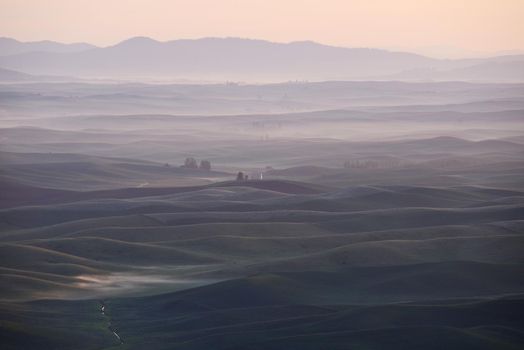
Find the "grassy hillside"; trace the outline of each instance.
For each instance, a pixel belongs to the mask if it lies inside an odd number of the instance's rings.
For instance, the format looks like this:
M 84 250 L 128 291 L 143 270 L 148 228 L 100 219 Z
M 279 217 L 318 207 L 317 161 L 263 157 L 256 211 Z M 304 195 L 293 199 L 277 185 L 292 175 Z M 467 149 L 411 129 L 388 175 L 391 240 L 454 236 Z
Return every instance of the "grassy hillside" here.
M 524 191 L 523 84 L 408 83 L 390 82 L 293 82 L 278 84 L 159 84 L 84 82 L 3 83 L 0 95 L 0 333 L 2 349 L 218 349 L 363 349 L 473 349 L 524 349 Z M 180 167 L 188 157 L 212 162 L 212 171 Z M 234 181 L 240 171 L 250 180 Z
M 39 295 L 85 295 L 85 290 L 103 289 L 105 294 L 123 292 L 134 286 L 139 289 L 158 288 L 163 280 L 166 285 L 189 280 L 198 284 L 205 280 L 226 279 L 264 272 L 336 271 L 350 267 L 407 266 L 424 263 L 451 263 L 457 261 L 506 265 L 521 264 L 523 242 L 521 234 L 523 210 L 520 191 L 480 187 L 459 187 L 453 188 L 398 186 L 360 186 L 334 190 L 298 182 L 270 180 L 264 181 L 231 182 L 190 188 L 152 188 L 87 192 L 57 192 L 56 204 L 7 208 L 0 211 L 3 228 L 0 237 L 1 265 L 8 270 L 6 280 L 18 280 L 6 295 L 10 297 L 29 298 L 33 292 Z M 146 271 L 153 271 L 154 281 L 144 278 Z M 130 279 L 131 283 L 118 283 L 122 277 Z

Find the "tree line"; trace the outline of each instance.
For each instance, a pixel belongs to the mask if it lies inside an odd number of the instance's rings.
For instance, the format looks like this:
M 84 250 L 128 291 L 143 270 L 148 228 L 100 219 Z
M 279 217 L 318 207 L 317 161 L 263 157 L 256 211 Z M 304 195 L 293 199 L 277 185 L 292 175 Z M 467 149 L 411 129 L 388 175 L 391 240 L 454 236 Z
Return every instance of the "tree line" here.
M 185 159 L 184 164 L 180 167 L 190 169 L 199 169 L 207 171 L 211 171 L 211 162 L 208 160 L 200 160 L 200 165 L 196 159 L 192 157 L 189 157 Z

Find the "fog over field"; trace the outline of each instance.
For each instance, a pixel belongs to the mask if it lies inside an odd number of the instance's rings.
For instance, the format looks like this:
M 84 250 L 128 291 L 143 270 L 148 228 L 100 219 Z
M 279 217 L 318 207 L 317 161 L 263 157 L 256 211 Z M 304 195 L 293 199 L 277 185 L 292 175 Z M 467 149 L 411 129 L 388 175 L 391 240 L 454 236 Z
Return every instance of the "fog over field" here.
M 524 345 L 524 55 L 464 59 L 437 59 L 411 53 L 362 48 L 343 48 L 306 41 L 287 43 L 230 38 L 159 41 L 139 36 L 108 46 L 0 39 L 0 340 L 2 349 L 518 349 Z

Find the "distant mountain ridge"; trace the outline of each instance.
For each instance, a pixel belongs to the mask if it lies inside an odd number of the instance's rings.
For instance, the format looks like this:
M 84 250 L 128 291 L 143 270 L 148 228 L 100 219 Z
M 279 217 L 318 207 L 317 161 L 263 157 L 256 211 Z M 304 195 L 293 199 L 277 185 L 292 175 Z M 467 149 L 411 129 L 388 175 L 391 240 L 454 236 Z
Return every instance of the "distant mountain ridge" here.
M 365 48 L 348 48 L 329 46 L 309 41 L 278 43 L 260 40 L 233 38 L 211 38 L 174 40 L 162 42 L 146 37 L 133 37 L 112 46 L 100 48 L 85 44 L 73 44 L 67 45 L 49 42 L 19 43 L 33 47 L 33 51 L 25 51 L 3 44 L 7 39 L 0 39 L 0 67 L 31 74 L 58 75 L 85 77 L 100 77 L 182 79 L 261 81 L 306 80 L 437 80 L 524 81 L 524 73 L 518 70 L 524 60 L 524 56 L 504 56 L 486 59 L 446 60 L 435 59 L 411 53 Z
M 78 52 L 96 48 L 96 46 L 86 43 L 76 43 L 66 44 L 47 40 L 43 41 L 23 42 L 10 38 L 0 37 L 0 55 L 13 55 L 31 52 L 48 52 L 65 53 Z

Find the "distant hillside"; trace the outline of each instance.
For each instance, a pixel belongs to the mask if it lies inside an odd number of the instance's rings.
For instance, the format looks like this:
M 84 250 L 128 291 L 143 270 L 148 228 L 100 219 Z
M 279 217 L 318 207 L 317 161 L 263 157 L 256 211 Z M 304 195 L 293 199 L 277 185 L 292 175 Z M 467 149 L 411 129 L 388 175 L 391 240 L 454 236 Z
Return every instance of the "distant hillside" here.
M 434 60 L 419 55 L 364 48 L 351 49 L 327 46 L 311 42 L 297 42 L 285 44 L 256 40 L 229 38 L 222 39 L 210 38 L 195 40 L 177 40 L 166 42 L 159 42 L 148 38 L 136 37 L 113 46 L 74 53 L 40 52 L 21 53 L 0 58 L 0 65 L 12 69 L 17 69 L 36 74 L 50 74 L 86 76 L 135 76 L 220 79 L 334 79 L 386 74 L 413 68 L 426 67 L 433 64 Z
M 425 79 L 438 80 L 457 80 L 481 82 L 512 82 L 520 82 L 524 81 L 524 58 L 521 56 L 516 56 L 511 60 L 504 60 L 504 59 L 479 63 L 470 66 L 444 70 L 426 69 L 406 71 L 390 78 L 401 80 L 421 80 Z
M 67 44 L 51 41 L 21 42 L 12 38 L 0 37 L 0 55 L 13 55 L 31 52 L 48 52 L 65 53 L 78 52 L 95 48 L 95 46 L 87 43 L 77 43 Z
M 47 82 L 64 81 L 72 81 L 77 80 L 76 78 L 59 76 L 37 75 L 33 75 L 25 73 L 18 71 L 8 69 L 0 68 L 0 82 L 9 82 L 32 81 L 43 81 Z
M 20 72 L 17 71 L 0 68 L 0 81 L 16 81 L 31 80 L 35 77 L 34 76 Z
M 6 38 L 0 40 L 0 66 L 33 74 L 69 75 L 87 77 L 118 77 L 141 78 L 185 79 L 265 81 L 300 80 L 345 80 L 351 79 L 382 80 L 386 79 L 409 80 L 431 79 L 442 80 L 475 80 L 516 81 L 524 78 L 512 73 L 522 65 L 523 56 L 506 56 L 484 59 L 454 60 L 439 60 L 411 53 L 368 48 L 348 48 L 329 46 L 309 41 L 282 43 L 236 38 L 206 38 L 191 40 L 177 40 L 161 42 L 145 37 L 135 37 L 109 47 L 99 48 L 86 44 L 62 44 L 50 42 L 22 43 Z

